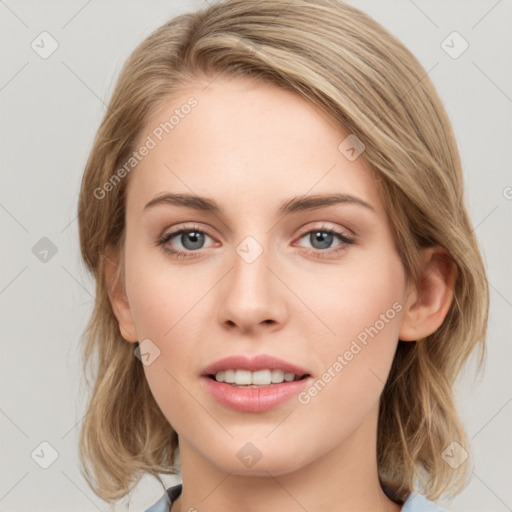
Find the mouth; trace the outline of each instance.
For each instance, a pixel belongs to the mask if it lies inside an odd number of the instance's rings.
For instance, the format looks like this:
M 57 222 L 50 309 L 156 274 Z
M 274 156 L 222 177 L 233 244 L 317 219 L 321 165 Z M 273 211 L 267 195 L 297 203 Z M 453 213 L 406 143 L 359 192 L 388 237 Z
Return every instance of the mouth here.
M 269 368 L 256 371 L 252 371 L 243 369 L 235 369 L 221 370 L 213 374 L 208 374 L 207 377 L 214 381 L 228 384 L 235 387 L 246 388 L 256 388 L 274 386 L 279 385 L 285 382 L 292 382 L 302 380 L 310 376 L 308 373 L 298 375 L 292 372 L 286 372 L 281 369 L 271 369 Z
M 228 357 L 215 362 L 204 369 L 201 375 L 206 391 L 224 407 L 242 412 L 262 413 L 275 408 L 287 402 L 303 390 L 312 380 L 312 373 L 297 365 L 269 355 L 261 354 L 254 356 L 240 355 Z
M 284 382 L 292 382 L 311 375 L 307 370 L 295 364 L 279 358 L 265 354 L 251 355 L 240 354 L 227 357 L 219 360 L 209 365 L 203 370 L 201 375 L 217 381 L 240 386 L 266 386 L 274 384 L 280 384 Z

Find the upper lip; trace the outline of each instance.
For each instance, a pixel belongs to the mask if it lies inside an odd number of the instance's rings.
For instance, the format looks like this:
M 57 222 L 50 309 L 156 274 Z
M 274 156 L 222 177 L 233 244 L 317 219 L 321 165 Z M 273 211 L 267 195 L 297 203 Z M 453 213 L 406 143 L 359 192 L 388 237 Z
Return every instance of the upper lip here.
M 266 354 L 254 355 L 256 356 L 240 355 L 233 355 L 219 360 L 209 365 L 204 369 L 202 374 L 206 376 L 210 375 L 214 375 L 218 372 L 233 369 L 240 369 L 252 371 L 252 372 L 267 369 L 278 369 L 282 370 L 286 373 L 292 373 L 299 376 L 309 374 L 309 372 L 295 364 L 286 361 Z

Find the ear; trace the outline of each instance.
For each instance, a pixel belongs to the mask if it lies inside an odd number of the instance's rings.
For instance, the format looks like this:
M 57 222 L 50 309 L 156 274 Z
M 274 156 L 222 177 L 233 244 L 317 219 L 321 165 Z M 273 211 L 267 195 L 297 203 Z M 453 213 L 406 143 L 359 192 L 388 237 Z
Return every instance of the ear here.
M 104 254 L 104 265 L 106 285 L 110 302 L 115 315 L 118 321 L 120 332 L 123 338 L 130 342 L 134 342 L 138 341 L 134 323 L 129 303 L 125 291 L 119 254 L 111 247 L 106 247 Z
M 410 292 L 406 300 L 406 305 L 401 327 L 399 333 L 399 339 L 403 341 L 414 341 L 425 337 L 436 331 L 442 325 L 453 299 L 453 287 L 456 275 L 456 267 L 446 250 L 439 246 L 422 249 L 422 268 L 419 280 Z

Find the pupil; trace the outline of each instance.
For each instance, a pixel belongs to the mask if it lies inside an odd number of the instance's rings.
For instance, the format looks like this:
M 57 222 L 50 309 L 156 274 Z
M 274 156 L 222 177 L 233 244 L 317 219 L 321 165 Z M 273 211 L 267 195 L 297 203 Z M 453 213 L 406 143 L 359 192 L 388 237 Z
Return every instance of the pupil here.
M 195 231 L 191 231 L 186 233 L 183 233 L 181 237 L 181 241 L 184 247 L 190 250 L 199 249 L 204 242 L 204 234 Z
M 331 245 L 332 241 L 333 235 L 325 232 L 318 231 L 311 234 L 310 239 L 312 246 L 318 249 L 323 249 L 327 248 Z M 320 246 L 315 247 L 315 244 L 317 241 L 320 242 Z

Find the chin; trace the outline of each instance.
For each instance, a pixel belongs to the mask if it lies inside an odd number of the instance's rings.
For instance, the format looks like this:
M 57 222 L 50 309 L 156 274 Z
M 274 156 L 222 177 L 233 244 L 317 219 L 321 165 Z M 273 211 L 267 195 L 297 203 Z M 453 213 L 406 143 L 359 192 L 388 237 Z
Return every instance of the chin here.
M 274 476 L 282 475 L 291 473 L 301 468 L 310 462 L 306 460 L 307 454 L 292 446 L 284 450 L 282 446 L 279 449 L 279 443 L 274 443 L 265 442 L 263 438 L 260 444 L 257 440 L 238 443 L 234 447 L 232 442 L 229 447 L 221 448 L 220 453 L 209 453 L 208 457 L 213 464 L 226 472 L 238 475 L 259 477 L 258 476 L 268 477 L 269 473 Z

